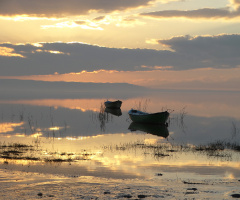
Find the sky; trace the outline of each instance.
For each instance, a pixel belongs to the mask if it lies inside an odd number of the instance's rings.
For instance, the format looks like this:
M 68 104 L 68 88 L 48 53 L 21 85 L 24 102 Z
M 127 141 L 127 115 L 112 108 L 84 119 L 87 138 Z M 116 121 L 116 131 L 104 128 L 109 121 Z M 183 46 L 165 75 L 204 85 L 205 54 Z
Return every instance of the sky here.
M 50 81 L 85 82 L 100 83 L 127 83 L 157 89 L 216 90 L 223 90 L 240 91 L 240 0 L 87 0 L 0 0 L 0 79 L 20 79 Z

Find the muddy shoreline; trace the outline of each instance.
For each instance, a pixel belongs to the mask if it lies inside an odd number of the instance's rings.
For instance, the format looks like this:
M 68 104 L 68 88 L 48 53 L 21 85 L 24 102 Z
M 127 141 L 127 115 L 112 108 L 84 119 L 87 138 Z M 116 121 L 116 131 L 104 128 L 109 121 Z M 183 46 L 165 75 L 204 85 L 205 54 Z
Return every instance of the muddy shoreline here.
M 73 177 L 69 177 L 58 175 L 28 172 L 14 171 L 5 169 L 1 169 L 0 172 L 1 179 L 0 183 L 1 191 L 0 193 L 1 199 L 82 199 L 230 199 L 237 198 L 240 193 L 240 180 L 235 179 L 229 180 L 215 180 L 201 181 L 192 179 L 182 180 L 171 180 L 164 177 L 157 181 L 155 180 L 127 179 L 113 179 L 99 178 L 91 176 Z

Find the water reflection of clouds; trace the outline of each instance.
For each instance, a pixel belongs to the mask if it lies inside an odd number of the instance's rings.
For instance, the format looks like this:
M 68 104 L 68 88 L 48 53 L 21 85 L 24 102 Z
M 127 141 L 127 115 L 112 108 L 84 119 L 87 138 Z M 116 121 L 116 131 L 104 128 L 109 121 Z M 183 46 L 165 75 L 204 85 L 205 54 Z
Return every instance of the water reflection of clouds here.
M 94 111 L 98 111 L 101 104 L 102 103 L 104 102 L 104 99 L 34 99 L 32 100 L 25 100 L 5 101 L 0 101 L 0 103 L 8 104 L 23 105 L 43 106 L 46 107 L 52 107 L 56 109 L 60 107 L 61 108 L 65 108 L 75 110 L 79 110 L 83 112 L 90 111 L 88 110 Z
M 213 176 L 217 176 L 222 178 L 231 179 L 236 178 L 240 176 L 239 165 L 232 166 L 232 164 L 235 165 L 231 162 L 222 164 L 218 162 L 217 161 L 215 165 L 208 165 L 210 164 L 206 161 L 207 162 L 199 164 L 195 163 L 189 163 L 189 162 L 184 165 L 180 165 L 176 164 L 170 165 L 166 163 L 162 163 L 159 165 L 152 165 L 144 167 L 145 169 L 148 168 L 152 170 L 153 171 L 158 172 L 160 171 L 164 173 L 173 173 L 178 176 L 179 176 L 180 179 L 181 173 L 186 175 L 187 177 L 182 176 L 181 178 L 190 179 L 191 174 L 194 174 L 195 176 L 199 176 L 199 178 L 205 178 L 205 179 L 209 178 Z
M 98 118 L 101 106 L 106 99 L 100 98 L 64 99 L 46 99 L 24 100 L 0 101 L 1 117 L 3 123 L 11 123 L 20 125 L 9 127 L 11 134 L 27 135 L 42 134 L 43 137 L 67 138 L 72 138 L 76 139 L 107 134 L 116 134 L 121 133 L 126 134 L 130 132 L 128 128 L 131 122 L 128 116 L 127 111 L 132 108 L 140 107 L 145 108 L 147 112 L 157 112 L 168 108 L 174 110 L 170 115 L 171 121 L 168 131 L 171 133 L 168 139 L 173 142 L 186 144 L 204 143 L 211 141 L 220 140 L 237 139 L 239 136 L 239 119 L 240 101 L 238 93 L 224 92 L 182 92 L 164 91 L 157 93 L 150 93 L 141 97 L 137 97 L 124 99 L 121 109 L 123 115 L 117 116 L 109 114 L 111 120 L 105 121 L 105 127 L 101 130 L 101 123 Z M 181 118 L 181 110 L 185 108 L 186 114 L 183 121 Z
M 238 152 L 230 152 L 231 159 L 220 155 L 212 156 L 206 152 L 181 149 L 180 145 L 178 150 L 174 151 L 166 151 L 175 147 L 166 140 L 159 143 L 152 143 L 145 147 L 143 145 L 149 141 L 155 141 L 158 137 L 150 135 L 140 134 L 112 134 L 93 137 L 88 137 L 83 140 L 70 140 L 62 138 L 61 140 L 50 138 L 40 137 L 38 143 L 31 137 L 20 138 L 13 136 L 10 138 L 5 138 L 1 137 L 6 143 L 11 142 L 26 143 L 35 145 L 36 151 L 32 151 L 31 155 L 42 157 L 53 157 L 60 158 L 64 157 L 69 158 L 69 156 L 78 160 L 68 162 L 43 162 L 43 160 L 35 161 L 27 160 L 22 161 L 8 160 L 9 164 L 15 164 L 15 166 L 11 165 L 11 169 L 25 170 L 29 172 L 47 173 L 80 176 L 89 176 L 113 178 L 150 178 L 154 177 L 156 173 L 162 173 L 166 176 L 176 178 L 176 176 L 185 178 L 190 178 L 192 173 L 201 178 L 208 175 L 227 178 L 240 176 L 239 169 L 240 166 L 239 161 Z M 165 153 L 156 155 L 156 149 L 153 145 L 164 145 L 160 150 Z M 165 148 L 164 144 L 168 145 Z M 78 159 L 79 156 L 84 156 Z
M 222 116 L 227 117 L 234 117 L 240 120 L 240 116 L 238 110 L 240 110 L 240 96 L 238 92 L 210 92 L 178 91 L 161 91 L 159 92 L 147 93 L 147 95 L 144 91 L 141 97 L 129 97 L 123 99 L 122 111 L 128 111 L 129 109 L 138 107 L 140 105 L 145 106 L 148 112 L 156 112 L 160 111 L 164 109 L 169 109 L 174 110 L 174 113 L 178 113 L 181 109 L 186 108 L 187 113 L 195 116 L 210 117 Z M 16 100 L 0 101 L 1 104 L 12 104 L 40 106 L 58 108 L 64 108 L 83 111 L 81 112 L 91 111 L 95 112 L 99 111 L 101 103 L 103 103 L 106 99 L 102 98 L 60 99 L 43 99 L 21 100 Z
M 0 123 L 0 134 L 3 133 L 7 133 L 12 132 L 14 131 L 16 127 L 21 127 L 24 123 L 25 122 L 14 123 L 8 122 L 4 122 L 6 123 Z
M 171 135 L 174 139 L 173 143 L 174 142 L 182 144 L 190 143 L 191 144 L 205 144 L 211 142 L 218 141 L 234 142 L 239 141 L 240 134 L 234 134 L 232 122 L 236 119 L 228 117 L 198 117 L 190 115 L 186 117 L 184 122 L 186 126 L 184 130 L 181 129 L 181 125 L 174 123 L 174 120 L 172 120 L 172 127 L 170 124 L 169 129 L 169 131 L 173 131 L 175 133 Z M 240 121 L 236 121 L 236 132 L 239 132 L 240 125 Z
M 23 121 L 19 123 L 19 118 L 17 115 L 13 118 L 14 122 L 11 122 L 11 114 L 4 114 L 3 121 L 1 128 L 1 134 L 8 135 L 30 135 L 59 138 L 70 138 L 79 140 L 85 138 L 107 134 L 116 134 L 121 133 L 126 134 L 130 132 L 128 128 L 131 122 L 127 121 L 128 117 L 127 112 L 123 112 L 123 115 L 119 117 L 113 116 L 111 121 L 108 121 L 105 125 L 106 127 L 103 133 L 101 130 L 100 123 L 97 118 L 93 118 L 93 111 L 83 112 L 76 110 L 71 110 L 63 108 L 59 108 L 51 111 L 52 119 L 51 117 L 49 108 L 31 106 L 29 109 L 25 106 L 25 113 L 23 116 Z M 168 128 L 170 134 L 168 138 L 169 142 L 184 144 L 188 143 L 193 144 L 204 144 L 208 142 L 219 140 L 232 141 L 239 139 L 239 121 L 233 118 L 225 117 L 196 117 L 188 114 L 184 120 L 185 129 L 183 130 L 180 122 L 173 118 Z M 144 135 L 145 133 L 141 131 L 137 131 L 136 134 L 140 134 Z M 15 112 L 19 111 L 17 106 Z M 30 119 L 28 112 L 31 112 Z M 14 110 L 12 106 L 12 113 Z M 9 110 L 7 105 L 6 109 Z

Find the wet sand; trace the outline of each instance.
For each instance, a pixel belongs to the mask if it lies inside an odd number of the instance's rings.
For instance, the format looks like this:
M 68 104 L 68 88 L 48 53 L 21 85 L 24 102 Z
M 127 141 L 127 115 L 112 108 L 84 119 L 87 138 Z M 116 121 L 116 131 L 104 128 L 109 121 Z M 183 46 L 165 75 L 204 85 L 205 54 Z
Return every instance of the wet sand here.
M 0 199 L 18 200 L 25 199 L 104 199 L 233 199 L 233 194 L 240 194 L 240 181 L 236 179 L 199 181 L 193 179 L 189 180 L 172 180 L 162 177 L 157 180 L 125 179 L 110 179 L 84 176 L 80 177 L 69 177 L 44 173 L 39 173 L 16 171 L 1 169 L 0 172 Z

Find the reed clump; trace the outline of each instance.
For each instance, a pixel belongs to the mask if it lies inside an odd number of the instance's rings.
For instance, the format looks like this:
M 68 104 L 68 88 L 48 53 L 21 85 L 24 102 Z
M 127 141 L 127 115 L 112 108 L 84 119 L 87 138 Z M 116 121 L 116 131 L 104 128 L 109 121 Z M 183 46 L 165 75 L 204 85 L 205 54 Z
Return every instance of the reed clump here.
M 33 147 L 35 146 L 18 143 L 7 144 L 3 143 L 2 145 L 0 142 L 0 158 L 5 159 L 4 163 L 7 164 L 9 160 L 18 160 L 37 161 L 54 163 L 67 162 L 71 162 L 79 160 L 90 160 L 91 158 L 94 154 L 90 152 L 84 151 L 78 154 L 74 153 L 62 152 L 48 152 L 38 149 L 40 148 L 35 148 Z
M 168 143 L 154 144 L 147 144 L 143 142 L 139 142 L 141 141 L 131 143 L 131 142 L 126 143 L 117 145 L 113 145 L 105 146 L 103 148 L 104 150 L 119 151 L 135 151 L 138 149 L 142 150 L 144 154 L 149 154 L 156 158 L 161 158 L 173 156 L 175 153 L 194 152 L 200 153 L 205 155 L 209 157 L 223 158 L 228 160 L 231 159 L 232 153 L 224 150 L 229 150 L 240 151 L 240 144 L 236 143 L 227 142 L 219 140 L 218 141 L 212 142 L 209 143 L 204 145 L 172 144 Z

